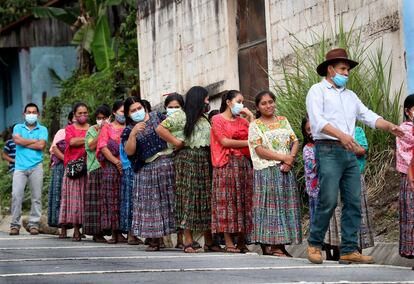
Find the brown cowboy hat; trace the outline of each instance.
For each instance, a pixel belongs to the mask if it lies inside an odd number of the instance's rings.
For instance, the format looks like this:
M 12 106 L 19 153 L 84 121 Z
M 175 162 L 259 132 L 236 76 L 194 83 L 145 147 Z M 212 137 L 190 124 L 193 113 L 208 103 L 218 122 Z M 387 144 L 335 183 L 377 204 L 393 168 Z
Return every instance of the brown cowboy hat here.
M 321 76 L 326 76 L 327 74 L 327 67 L 332 64 L 339 61 L 347 62 L 350 66 L 350 70 L 351 69 L 358 65 L 359 63 L 348 58 L 348 56 L 346 50 L 342 48 L 338 48 L 330 50 L 327 53 L 325 57 L 327 59 L 319 65 L 316 70 L 317 70 L 317 73 Z

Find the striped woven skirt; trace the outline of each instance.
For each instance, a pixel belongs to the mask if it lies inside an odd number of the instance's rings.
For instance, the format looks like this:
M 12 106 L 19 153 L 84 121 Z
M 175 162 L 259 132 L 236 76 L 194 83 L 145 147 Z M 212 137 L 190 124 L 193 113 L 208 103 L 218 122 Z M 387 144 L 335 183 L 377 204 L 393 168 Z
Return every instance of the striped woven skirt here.
M 372 223 L 371 212 L 368 202 L 368 199 L 364 175 L 361 174 L 360 178 L 361 182 L 361 221 L 360 228 L 358 232 L 358 247 L 361 249 L 365 249 L 374 246 L 374 236 Z M 341 225 L 342 207 L 340 197 L 338 197 L 338 204 L 330 221 L 329 227 L 325 237 L 325 243 L 334 246 L 340 246 L 341 242 Z
M 210 150 L 206 146 L 205 148 L 184 148 L 177 153 L 174 160 L 176 179 L 175 204 L 175 209 L 177 226 L 182 229 L 187 229 L 195 231 L 206 231 L 211 229 L 211 173 Z
M 132 168 L 123 169 L 123 174 L 121 178 L 120 203 L 120 230 L 125 233 L 130 232 L 132 223 L 133 196 L 132 192 L 134 175 Z
M 372 213 L 368 203 L 368 196 L 365 181 L 364 175 L 361 173 L 361 223 L 359 233 L 359 249 L 365 249 L 374 246 L 374 237 L 372 217 Z
M 61 203 L 59 217 L 59 224 L 64 225 L 75 225 L 73 224 L 81 225 L 83 222 L 83 204 L 84 193 L 87 183 L 87 175 L 74 179 L 68 178 L 65 174 L 62 182 Z M 67 170 L 66 168 L 65 172 L 66 174 Z
M 48 225 L 52 227 L 57 227 L 59 224 L 59 216 L 61 197 L 61 192 L 62 184 L 64 173 L 64 166 L 63 162 L 51 167 L 51 180 L 48 195 Z
M 407 175 L 402 174 L 400 186 L 399 205 L 399 219 L 400 231 L 399 248 L 399 252 L 400 256 L 408 258 L 414 258 L 414 193 L 411 189 L 408 180 Z
M 105 167 L 102 168 L 102 178 L 101 189 L 99 192 L 99 197 L 101 201 L 102 207 L 100 212 L 101 228 L 107 235 L 110 232 L 108 231 L 119 230 L 120 203 L 120 194 L 121 176 L 118 170 L 115 165 L 110 162 L 106 161 Z
M 174 214 L 174 186 L 175 182 L 174 173 L 174 166 L 172 158 L 169 154 L 168 156 L 162 156 L 152 162 L 147 164 L 134 175 L 133 194 L 133 213 L 132 226 L 133 234 L 139 237 L 150 238 L 158 238 L 174 233 L 176 228 Z
M 250 161 L 245 156 L 229 156 L 229 161 L 224 167 L 213 167 L 213 171 L 212 194 L 211 198 L 212 202 L 212 217 L 211 228 L 213 233 L 218 233 L 222 232 L 231 233 L 250 233 L 252 226 L 252 219 L 253 171 Z
M 279 166 L 274 166 L 261 170 L 254 170 L 253 200 L 253 228 L 249 241 L 258 243 L 271 245 L 286 244 L 299 244 L 302 240 L 302 233 L 300 207 L 300 198 L 294 175 L 292 171 L 285 173 L 281 172 Z
M 101 189 L 102 172 L 102 168 L 99 168 L 88 173 L 88 179 L 87 186 L 85 190 L 84 201 L 83 229 L 83 233 L 90 235 L 96 235 L 101 233 L 101 222 L 100 224 L 101 213 L 100 211 L 102 207 L 101 201 L 99 196 Z

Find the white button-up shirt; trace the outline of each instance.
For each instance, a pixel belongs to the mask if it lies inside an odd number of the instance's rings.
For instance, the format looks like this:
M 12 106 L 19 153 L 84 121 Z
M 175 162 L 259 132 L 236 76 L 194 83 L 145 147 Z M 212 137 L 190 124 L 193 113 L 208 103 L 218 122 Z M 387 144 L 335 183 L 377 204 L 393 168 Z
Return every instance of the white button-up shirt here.
M 306 107 L 310 122 L 312 135 L 315 140 L 324 139 L 339 140 L 336 138 L 323 133 L 322 134 L 322 129 L 328 124 L 353 137 L 355 132 L 355 124 L 357 120 L 375 129 L 375 122 L 381 117 L 366 107 L 357 96 L 355 93 L 345 88 L 337 89 L 324 78 L 320 83 L 314 84 L 310 89 L 306 98 Z

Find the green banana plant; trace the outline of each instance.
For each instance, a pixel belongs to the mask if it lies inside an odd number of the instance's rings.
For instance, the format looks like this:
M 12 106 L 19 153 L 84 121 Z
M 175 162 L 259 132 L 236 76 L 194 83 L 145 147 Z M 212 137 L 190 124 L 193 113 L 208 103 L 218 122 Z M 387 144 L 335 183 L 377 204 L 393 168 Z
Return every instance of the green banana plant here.
M 93 59 L 95 65 L 98 71 L 106 71 L 110 66 L 111 60 L 115 58 L 115 54 L 112 43 L 116 40 L 111 37 L 107 11 L 108 7 L 122 4 L 134 6 L 135 0 L 79 0 L 79 4 L 78 8 L 39 7 L 32 8 L 33 16 L 40 18 L 54 18 L 70 25 L 73 30 L 76 30 L 71 43 L 81 47 L 81 51 L 85 50 Z

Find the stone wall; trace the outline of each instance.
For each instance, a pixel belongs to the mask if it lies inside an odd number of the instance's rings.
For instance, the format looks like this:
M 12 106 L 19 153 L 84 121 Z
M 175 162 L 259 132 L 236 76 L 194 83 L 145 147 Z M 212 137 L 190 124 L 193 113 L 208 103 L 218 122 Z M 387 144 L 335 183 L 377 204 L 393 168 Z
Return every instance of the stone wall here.
M 139 1 L 138 24 L 139 59 L 141 90 L 141 96 L 150 100 L 153 105 L 160 103 L 163 94 L 176 91 L 182 93 L 194 85 L 208 86 L 212 93 L 217 93 L 225 89 L 238 87 L 237 58 L 237 47 L 234 47 L 236 39 L 235 22 L 229 23 L 228 18 L 235 19 L 235 14 L 229 16 L 229 11 L 235 11 L 226 0 L 186 0 L 182 1 Z

